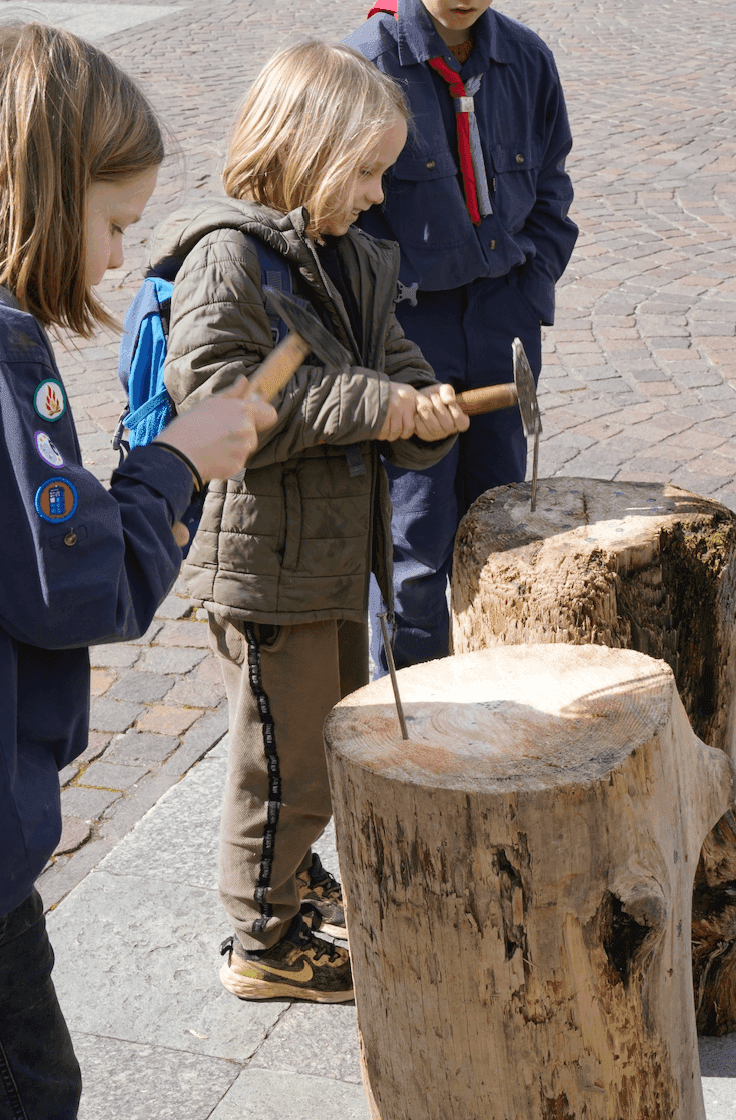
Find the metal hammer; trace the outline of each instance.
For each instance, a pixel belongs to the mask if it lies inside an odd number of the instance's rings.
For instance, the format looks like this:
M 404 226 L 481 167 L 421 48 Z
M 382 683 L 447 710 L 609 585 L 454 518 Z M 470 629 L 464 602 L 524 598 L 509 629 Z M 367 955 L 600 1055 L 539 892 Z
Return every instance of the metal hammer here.
M 293 297 L 269 287 L 263 287 L 269 301 L 290 329 L 286 337 L 271 351 L 260 365 L 258 371 L 250 380 L 251 388 L 265 400 L 270 401 L 285 387 L 309 353 L 315 353 L 324 363 L 328 370 L 335 371 L 354 363 L 354 359 L 340 342 L 331 335 L 315 315 L 303 308 Z
M 456 398 L 462 410 L 470 416 L 495 411 L 518 404 L 525 437 L 534 436 L 531 494 L 531 512 L 536 508 L 539 438 L 542 427 L 534 378 L 521 340 L 517 336 L 512 344 L 514 382 L 490 386 L 458 393 Z

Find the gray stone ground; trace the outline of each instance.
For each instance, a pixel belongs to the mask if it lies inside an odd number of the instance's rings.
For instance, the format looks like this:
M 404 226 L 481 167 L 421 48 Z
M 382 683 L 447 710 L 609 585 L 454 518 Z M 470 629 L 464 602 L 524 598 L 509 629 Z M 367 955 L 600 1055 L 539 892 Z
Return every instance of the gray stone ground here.
M 214 854 L 226 725 L 222 686 L 207 646 L 205 629 L 177 584 L 144 640 L 94 651 L 92 732 L 87 753 L 62 775 L 65 837 L 40 882 L 58 958 L 56 977 L 86 1077 L 82 1120 L 133 1120 L 137 1117 L 280 1117 L 298 1111 L 332 1120 L 367 1120 L 357 1060 L 353 1008 L 238 1003 L 218 986 L 216 945 L 227 932 L 214 888 Z M 732 0 L 615 0 L 499 0 L 498 6 L 540 32 L 553 48 L 565 86 L 576 145 L 569 164 L 576 186 L 575 216 L 582 235 L 559 290 L 557 325 L 546 332 L 541 402 L 545 429 L 540 474 L 671 481 L 736 508 L 736 468 L 731 447 L 736 426 L 736 105 L 736 16 Z M 337 40 L 362 18 L 366 0 L 212 0 L 208 3 L 47 3 L 37 0 L 32 11 L 97 40 L 145 84 L 176 138 L 175 151 L 144 221 L 129 233 L 127 265 L 103 286 L 110 308 L 122 315 L 138 283 L 142 249 L 152 225 L 185 196 L 217 192 L 217 171 L 229 122 L 246 85 L 271 51 L 290 36 L 314 34 Z M 83 346 L 67 340 L 60 367 L 70 391 L 86 463 L 104 480 L 115 462 L 108 440 L 123 401 L 115 375 L 117 341 L 108 335 Z M 736 1117 L 736 1037 L 700 1041 L 708 1120 Z M 18 4 L 0 0 L 0 12 L 18 12 Z M 332 842 L 326 837 L 320 849 L 334 862 Z

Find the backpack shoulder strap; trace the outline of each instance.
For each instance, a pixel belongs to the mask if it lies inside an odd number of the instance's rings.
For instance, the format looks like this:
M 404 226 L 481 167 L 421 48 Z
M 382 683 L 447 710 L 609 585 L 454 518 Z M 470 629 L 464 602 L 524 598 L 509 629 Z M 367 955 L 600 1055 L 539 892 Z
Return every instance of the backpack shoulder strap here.
M 150 320 L 150 316 L 159 316 L 165 338 L 167 338 L 170 319 L 171 296 L 174 284 L 158 277 L 148 277 L 144 281 L 130 305 L 125 315 L 119 353 L 118 370 L 119 379 L 124 389 L 128 393 L 130 372 L 140 340 L 141 331 Z
M 282 256 L 258 237 L 252 235 L 251 240 L 257 252 L 261 274 L 261 288 L 269 287 L 292 294 L 293 290 L 291 271 L 287 262 Z M 267 299 L 266 308 L 275 345 L 286 336 L 289 329 Z

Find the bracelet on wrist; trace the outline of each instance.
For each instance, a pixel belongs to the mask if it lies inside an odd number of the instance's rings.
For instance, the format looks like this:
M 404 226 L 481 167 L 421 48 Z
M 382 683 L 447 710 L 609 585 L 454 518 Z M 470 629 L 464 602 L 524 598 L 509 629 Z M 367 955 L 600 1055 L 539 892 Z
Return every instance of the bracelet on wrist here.
M 193 477 L 198 494 L 204 490 L 204 484 L 201 476 L 197 468 L 191 460 L 178 448 L 161 440 L 154 440 L 156 446 L 161 447 L 169 451 L 180 459 L 189 469 Z

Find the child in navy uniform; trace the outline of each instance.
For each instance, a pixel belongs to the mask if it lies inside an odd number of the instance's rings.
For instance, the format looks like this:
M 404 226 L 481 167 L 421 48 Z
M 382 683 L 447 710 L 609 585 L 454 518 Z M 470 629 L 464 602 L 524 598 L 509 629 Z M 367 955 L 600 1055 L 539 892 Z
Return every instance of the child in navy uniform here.
M 513 380 L 511 343 L 520 336 L 536 377 L 541 367 L 540 325 L 553 323 L 554 287 L 570 257 L 578 231 L 567 215 L 573 193 L 564 163 L 572 142 L 561 87 L 551 52 L 531 30 L 490 8 L 491 0 L 459 5 L 453 0 L 397 0 L 379 0 L 366 23 L 345 40 L 403 86 L 414 122 L 407 145 L 387 178 L 384 204 L 361 216 L 362 229 L 399 242 L 402 261 L 396 314 L 407 336 L 418 344 L 439 379 L 461 390 Z M 389 463 L 393 519 L 397 631 L 394 652 L 398 667 L 448 655 L 447 583 L 457 525 L 471 503 L 488 488 L 525 479 L 527 449 L 517 408 L 475 418 L 450 454 L 430 470 L 409 473 Z M 376 631 L 372 650 L 381 674 L 387 663 Z M 373 585 L 371 611 L 379 610 L 379 594 Z
M 89 644 L 140 637 L 175 580 L 182 558 L 173 530 L 202 477 L 226 476 L 240 469 L 256 442 L 255 428 L 276 420 L 271 406 L 247 400 L 247 381 L 170 424 L 156 444 L 135 451 L 114 474 L 109 492 L 84 467 L 66 392 L 44 327 L 65 326 L 88 338 L 97 322 L 113 323 L 92 292 L 107 268 L 121 266 L 123 230 L 139 218 L 152 191 L 165 150 L 156 116 L 136 85 L 103 54 L 69 33 L 35 24 L 0 27 L 0 466 L 5 530 L 0 537 L 0 1103 L 0 1117 L 74 1120 L 80 1095 L 79 1069 L 51 979 L 53 960 L 35 882 L 62 834 L 58 772 L 87 747 L 89 704 Z

